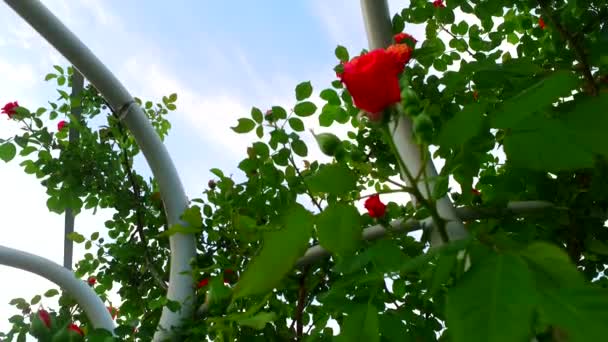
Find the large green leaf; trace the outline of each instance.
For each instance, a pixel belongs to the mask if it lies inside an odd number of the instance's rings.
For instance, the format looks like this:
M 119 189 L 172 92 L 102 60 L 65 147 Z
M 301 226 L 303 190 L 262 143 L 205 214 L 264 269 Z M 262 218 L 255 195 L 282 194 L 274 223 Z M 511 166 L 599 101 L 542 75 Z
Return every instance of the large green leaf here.
M 608 322 L 608 292 L 604 289 L 589 287 L 585 288 L 563 288 L 541 289 L 540 304 L 542 318 L 552 325 L 565 330 L 569 342 L 606 341 L 606 322 Z
M 306 181 L 310 189 L 314 193 L 326 193 L 336 195 L 342 195 L 356 189 L 357 181 L 357 176 L 348 166 L 338 163 L 329 165 L 322 168 L 316 173 L 306 178 Z
M 477 103 L 473 103 L 464 107 L 462 111 L 449 120 L 442 126 L 439 138 L 440 145 L 446 147 L 458 147 L 479 133 L 485 119 L 484 115 L 485 109 L 485 105 Z
M 246 118 L 240 118 L 239 120 L 238 118 L 238 122 L 237 126 L 231 127 L 232 130 L 237 133 L 245 133 L 249 132 L 255 128 L 255 123 L 253 120 Z
M 535 242 L 519 253 L 527 262 L 530 268 L 536 276 L 538 285 L 563 286 L 579 286 L 585 283 L 582 275 L 577 269 L 568 256 L 563 250 L 556 246 L 545 242 Z
M 512 127 L 532 114 L 549 106 L 557 101 L 560 97 L 570 95 L 571 91 L 578 85 L 578 78 L 574 73 L 565 70 L 561 70 L 551 74 L 529 87 L 525 89 L 513 97 L 504 101 L 501 107 L 492 116 L 492 127 L 505 129 Z
M 353 253 L 359 245 L 361 238 L 362 226 L 361 217 L 358 211 L 354 206 L 343 203 L 335 203 L 330 205 L 318 216 L 316 224 L 319 241 L 320 245 L 329 251 L 338 255 L 344 256 Z
M 528 341 L 531 335 L 535 300 L 535 286 L 532 274 L 523 259 L 519 256 L 507 254 L 491 254 L 482 262 L 476 264 L 449 290 L 446 307 L 447 325 L 454 342 L 499 342 Z
M 270 231 L 264 234 L 263 246 L 260 252 L 250 263 L 234 289 L 234 297 L 236 298 L 265 293 L 277 286 L 285 275 L 289 272 L 299 257 L 303 255 L 308 245 L 308 241 L 312 233 L 313 223 L 313 215 L 299 204 L 295 204 L 285 211 L 280 222 L 280 230 Z
M 336 340 L 345 342 L 358 341 L 364 341 L 369 342 L 380 341 L 378 313 L 376 308 L 372 305 L 359 305 L 352 311 L 348 315 L 341 326 L 341 331 L 340 336 Z
M 596 97 L 589 97 L 569 103 L 572 109 L 565 113 L 553 117 L 538 115 L 533 115 L 526 120 L 513 126 L 511 132 L 505 136 L 504 145 L 509 161 L 520 167 L 550 171 L 569 170 L 589 167 L 593 165 L 595 155 L 608 156 L 608 144 L 605 144 L 605 133 L 608 129 L 608 116 L 605 112 L 605 108 L 608 108 L 608 95 L 604 95 Z
M 313 88 L 310 81 L 306 81 L 308 82 L 303 82 L 297 85 L 295 90 L 296 96 L 297 101 L 301 101 L 311 96 L 313 89 Z

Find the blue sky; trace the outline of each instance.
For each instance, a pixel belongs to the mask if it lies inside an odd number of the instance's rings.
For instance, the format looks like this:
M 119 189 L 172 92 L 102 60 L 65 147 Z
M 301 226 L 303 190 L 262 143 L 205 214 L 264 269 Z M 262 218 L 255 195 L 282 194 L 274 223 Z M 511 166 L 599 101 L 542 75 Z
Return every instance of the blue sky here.
M 134 95 L 146 100 L 160 100 L 161 96 L 176 92 L 178 96 L 178 109 L 169 116 L 174 128 L 166 142 L 190 197 L 199 196 L 212 175 L 207 171 L 215 166 L 238 175 L 236 165 L 245 155 L 246 144 L 253 142 L 253 136 L 238 136 L 229 130 L 239 116 L 247 116 L 252 105 L 264 110 L 275 104 L 291 108 L 295 101 L 293 88 L 301 81 L 312 81 L 316 94 L 334 79 L 333 67 L 336 62 L 333 52 L 338 42 L 356 53 L 367 46 L 358 0 L 259 1 L 191 1 L 45 0 L 45 4 L 105 63 Z M 63 239 L 63 217 L 47 212 L 45 202 L 47 197 L 37 179 L 24 173 L 16 161 L 6 164 L 0 161 L 0 205 L 2 216 L 0 223 L 0 244 L 35 253 L 61 263 Z M 47 100 L 56 97 L 55 86 L 43 80 L 54 64 L 65 66 L 67 62 L 7 6 L 0 2 L 0 103 L 17 100 L 21 105 L 34 109 L 45 105 Z M 29 298 L 50 288 L 52 284 L 34 275 L 0 266 L 0 330 L 5 330 L 8 317 L 15 313 L 7 304 L 14 297 Z M 95 216 L 86 213 L 76 218 L 76 229 L 86 235 L 101 229 L 110 212 L 102 212 Z M 7 137 L 18 133 L 18 126 L 3 116 L 0 120 L 0 137 Z M 407 5 L 407 1 L 389 1 L 392 13 Z M 419 27 L 407 29 L 420 41 L 424 40 L 424 31 Z M 313 146 L 309 145 L 313 159 L 320 155 Z M 310 127 L 316 127 L 316 117 L 306 121 Z M 145 164 L 139 163 L 140 172 L 148 173 Z M 76 260 L 85 252 L 77 246 Z M 48 125 L 55 128 L 56 121 Z

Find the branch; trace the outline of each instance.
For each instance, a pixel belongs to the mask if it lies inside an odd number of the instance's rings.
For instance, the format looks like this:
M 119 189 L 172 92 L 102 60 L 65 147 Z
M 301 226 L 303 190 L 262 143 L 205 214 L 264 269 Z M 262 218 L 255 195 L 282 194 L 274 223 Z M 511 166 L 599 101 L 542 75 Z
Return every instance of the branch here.
M 548 19 L 568 44 L 574 52 L 577 59 L 581 65 L 583 74 L 588 86 L 591 95 L 596 96 L 598 93 L 598 89 L 591 72 L 591 68 L 587 60 L 587 57 L 582 47 L 574 37 L 574 36 L 569 33 L 554 16 L 548 3 L 544 0 L 538 0 L 538 3 L 544 16 Z
M 152 276 L 160 287 L 167 290 L 168 286 L 152 263 L 144 230 L 144 215 L 141 209 L 142 198 L 139 186 L 136 179 L 135 179 L 126 149 L 120 144 L 118 145 L 121 151 L 122 160 L 125 171 L 132 188 L 135 199 L 136 225 L 136 230 L 144 248 L 144 258 Z M 120 121 L 117 121 L 117 127 L 122 137 L 124 137 L 124 130 Z
M 289 160 L 292 165 L 294 168 L 298 176 L 301 180 L 305 186 L 306 192 L 309 196 L 313 204 L 318 208 L 319 212 L 322 212 L 323 210 L 321 206 L 314 197 L 308 186 L 305 182 L 303 177 L 299 169 L 295 163 L 295 159 L 294 161 L 292 154 L 289 155 Z

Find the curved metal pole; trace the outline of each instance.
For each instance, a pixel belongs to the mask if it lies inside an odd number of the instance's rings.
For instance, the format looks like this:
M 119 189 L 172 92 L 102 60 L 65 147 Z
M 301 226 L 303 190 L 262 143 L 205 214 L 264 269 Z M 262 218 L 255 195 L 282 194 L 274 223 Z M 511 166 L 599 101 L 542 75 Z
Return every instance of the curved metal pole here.
M 27 22 L 67 59 L 79 72 L 95 86 L 125 123 L 141 149 L 159 185 L 169 225 L 180 223 L 180 217 L 189 204 L 176 169 L 165 147 L 141 108 L 134 102 L 133 98 L 120 82 L 94 54 L 55 16 L 39 0 L 3 0 Z M 181 309 L 174 313 L 164 306 L 157 332 L 154 341 L 163 341 L 173 336 L 167 329 L 179 326 L 184 318 L 188 318 L 193 311 L 194 288 L 191 272 L 190 262 L 196 256 L 196 247 L 194 235 L 176 234 L 170 237 L 171 258 L 170 271 L 170 280 L 167 299 L 181 303 Z
M 115 327 L 111 316 L 105 305 L 90 286 L 86 282 L 76 278 L 73 272 L 45 258 L 22 251 L 3 246 L 0 246 L 0 264 L 27 271 L 36 274 L 49 280 L 56 284 L 72 296 L 83 309 L 95 328 L 100 328 L 108 330 L 114 334 Z
M 431 193 L 434 185 L 434 179 L 438 174 L 431 158 L 427 158 L 428 163 L 423 166 L 423 157 L 412 135 L 412 120 L 405 116 L 400 116 L 396 122 L 389 123 L 389 128 L 393 134 L 393 139 L 398 150 L 400 156 L 410 171 L 415 174 L 424 167 L 426 168 L 426 179 L 421 179 L 420 185 L 428 182 Z M 388 47 L 392 41 L 392 27 L 387 0 L 361 0 L 361 8 L 366 29 L 370 50 Z M 446 195 L 436 202 L 438 212 L 441 217 L 447 221 L 446 229 L 450 240 L 465 238 L 467 233 L 451 201 Z M 430 233 L 431 246 L 439 246 L 442 242 L 439 232 L 434 228 Z M 422 194 L 427 198 L 431 195 L 426 191 L 426 187 L 418 185 Z M 408 183 L 406 176 L 402 175 L 403 179 Z M 414 186 L 412 183 L 407 185 Z

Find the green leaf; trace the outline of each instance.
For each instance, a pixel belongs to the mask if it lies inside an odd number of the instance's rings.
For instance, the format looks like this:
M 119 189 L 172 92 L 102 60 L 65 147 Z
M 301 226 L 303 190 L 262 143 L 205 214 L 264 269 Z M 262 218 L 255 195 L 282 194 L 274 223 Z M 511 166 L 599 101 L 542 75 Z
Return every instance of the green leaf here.
M 45 81 L 48 81 L 52 79 L 57 77 L 57 75 L 52 73 L 48 73 L 45 77 Z
M 234 289 L 234 299 L 253 295 L 266 293 L 279 285 L 284 276 L 290 271 L 298 258 L 302 256 L 308 246 L 308 241 L 312 234 L 313 222 L 313 215 L 301 205 L 296 203 L 284 211 L 279 223 L 280 229 L 275 231 L 268 231 L 264 233 L 263 244 L 261 251 L 249 264 Z
M 578 85 L 578 78 L 574 73 L 564 70 L 559 70 L 542 79 L 533 85 L 525 89 L 513 97 L 504 101 L 498 111 L 492 114 L 492 127 L 497 128 L 512 128 L 519 122 L 527 118 L 531 114 L 548 107 L 555 102 L 561 97 L 570 95 L 571 91 Z
M 336 105 L 340 106 L 341 102 L 340 98 L 336 91 L 332 89 L 324 89 L 320 94 L 321 99 L 324 99 L 328 103 L 332 105 Z
M 198 206 L 193 206 L 188 208 L 187 208 L 182 215 L 181 218 L 183 221 L 192 227 L 198 227 L 202 225 L 202 221 L 201 208 Z
M 349 312 L 341 326 L 341 331 L 338 339 L 336 340 L 347 342 L 354 341 L 379 342 L 380 340 L 378 313 L 377 309 L 373 305 L 370 304 L 366 305 L 359 305 L 355 307 L 353 311 Z
M 57 65 L 52 66 L 60 73 L 58 74 L 64 74 L 64 70 L 61 66 Z
M 212 173 L 221 179 L 225 177 L 223 173 L 220 169 L 215 168 L 211 168 L 213 169 L 210 169 L 211 174 Z
M 273 106 L 271 109 L 273 119 L 276 120 L 280 119 L 284 119 L 287 117 L 287 113 L 284 108 L 283 108 L 279 106 Z
M 593 166 L 595 155 L 608 156 L 608 145 L 604 143 L 605 133 L 608 129 L 608 116 L 602 114 L 608 106 L 608 95 L 603 94 L 595 97 L 585 97 L 569 103 L 570 111 L 553 117 L 534 115 L 514 126 L 504 139 L 504 148 L 510 162 L 519 167 L 547 171 L 573 170 Z
M 263 114 L 261 110 L 255 107 L 254 106 L 251 110 L 251 116 L 254 121 L 259 124 L 263 122 L 264 115 Z
M 338 45 L 335 50 L 335 55 L 340 61 L 344 62 L 348 62 L 349 58 L 349 55 L 347 50 L 344 46 Z
M 318 172 L 306 178 L 306 181 L 310 189 L 314 193 L 326 193 L 334 195 L 343 195 L 357 188 L 357 177 L 353 170 L 352 170 L 343 164 L 332 164 L 320 168 Z
M 457 259 L 457 255 L 454 253 L 446 253 L 440 255 L 437 260 L 435 269 L 434 269 L 429 288 L 429 296 L 435 296 L 438 292 L 442 285 L 446 283 L 449 279 L 452 272 L 456 265 Z
M 257 330 L 262 330 L 266 325 L 266 324 L 275 320 L 277 315 L 273 312 L 261 312 L 251 317 L 243 318 L 236 321 L 239 325 L 244 326 L 250 327 Z
M 308 152 L 308 150 L 306 144 L 301 140 L 294 140 L 296 141 L 292 141 L 291 145 L 292 149 L 298 156 L 303 157 L 307 156 Z
M 253 120 L 246 118 L 240 118 L 239 120 L 238 118 L 238 123 L 236 127 L 231 127 L 231 129 L 237 133 L 245 133 L 249 132 L 255 128 L 255 123 Z
M 4 142 L 6 143 L 0 145 L 0 157 L 3 161 L 8 162 L 12 160 L 16 155 L 16 147 L 10 142 Z
M 263 136 L 263 127 L 264 126 L 260 125 L 256 128 L 256 136 L 258 136 L 258 138 L 262 138 Z
M 39 303 L 41 299 L 41 296 L 39 295 L 35 295 L 31 300 L 31 302 L 30 300 L 31 305 L 35 305 Z
M 516 255 L 504 254 L 489 254 L 486 259 L 477 264 L 473 264 L 471 268 L 448 292 L 446 307 L 446 322 L 453 342 L 485 342 L 490 341 L 497 342 L 526 341 L 530 339 L 534 314 L 535 300 L 535 283 L 531 272 L 522 258 Z
M 308 82 L 303 82 L 297 85 L 295 90 L 296 96 L 297 101 L 301 101 L 310 97 L 312 93 L 313 89 L 313 88 L 310 81 L 306 81 Z
M 313 103 L 309 101 L 305 101 L 299 103 L 295 105 L 294 110 L 295 114 L 302 117 L 306 117 L 312 115 L 317 110 L 317 106 Z
M 600 288 L 587 287 L 585 288 L 562 288 L 540 289 L 541 294 L 540 299 L 541 317 L 550 324 L 564 330 L 568 336 L 568 341 L 575 342 L 601 341 L 606 339 L 606 323 L 608 320 L 608 291 Z
M 85 241 L 85 237 L 82 235 L 76 232 L 70 232 L 72 233 L 68 233 L 66 237 L 70 240 L 75 242 L 77 243 L 81 243 Z
M 432 198 L 437 200 L 445 196 L 449 190 L 449 177 L 447 176 L 439 176 L 435 178 L 435 184 L 433 185 L 432 194 Z
M 530 269 L 534 272 L 538 282 L 548 286 L 578 286 L 583 285 L 585 281 L 582 275 L 577 269 L 565 251 L 555 245 L 544 242 L 535 242 L 530 245 L 519 254 L 527 261 Z
M 178 96 L 177 95 L 176 93 L 171 93 L 173 94 L 170 94 L 169 98 L 169 102 L 173 102 L 177 101 Z
M 59 76 L 57 79 L 57 83 L 59 86 L 63 86 L 65 84 L 66 80 L 67 79 L 63 76 Z
M 304 124 L 301 119 L 300 119 L 296 117 L 293 117 L 288 120 L 288 121 L 291 128 L 295 131 L 300 132 L 304 131 Z
M 411 336 L 408 332 L 405 324 L 399 316 L 387 312 L 380 315 L 379 325 L 381 334 L 384 339 L 389 342 L 415 342 Z
M 460 146 L 478 134 L 479 134 L 485 119 L 484 114 L 486 106 L 478 103 L 474 103 L 465 106 L 462 111 L 458 113 L 443 125 L 439 134 L 439 141 L 441 146 L 448 147 L 458 147 Z
M 59 294 L 59 291 L 55 289 L 51 289 L 47 291 L 43 294 L 46 297 L 50 297 L 48 298 L 55 296 Z
M 403 31 L 405 27 L 405 23 L 403 19 L 399 14 L 395 14 L 392 19 L 392 26 L 393 34 L 397 34 L 402 32 Z
M 361 241 L 362 225 L 361 217 L 357 209 L 351 205 L 343 203 L 333 203 L 328 206 L 319 215 L 316 222 L 319 244 L 325 249 L 340 256 L 345 256 L 355 252 Z
M 262 142 L 256 142 L 252 145 L 253 149 L 256 154 L 260 159 L 265 160 L 269 157 L 269 153 L 270 153 L 268 145 Z

